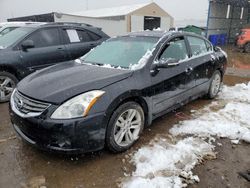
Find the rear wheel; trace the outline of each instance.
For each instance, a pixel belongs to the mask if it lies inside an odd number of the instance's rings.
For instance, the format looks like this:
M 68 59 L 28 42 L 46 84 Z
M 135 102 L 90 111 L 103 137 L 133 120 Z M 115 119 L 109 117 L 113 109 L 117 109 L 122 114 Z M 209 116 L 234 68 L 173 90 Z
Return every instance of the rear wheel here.
M 10 98 L 12 93 L 14 90 L 18 82 L 17 78 L 13 75 L 11 73 L 5 72 L 0 72 L 0 103 L 9 101 Z
M 109 149 L 111 151 L 116 153 L 125 151 L 131 147 L 136 141 L 139 137 L 141 133 L 143 130 L 145 121 L 144 112 L 140 105 L 138 103 L 132 102 L 127 102 L 115 110 L 110 120 L 107 130 L 106 140 L 106 144 Z
M 250 43 L 247 43 L 244 48 L 244 50 L 246 53 L 250 53 Z
M 212 99 L 216 97 L 220 90 L 221 85 L 222 81 L 222 76 L 220 72 L 220 70 L 219 72 L 218 70 L 214 72 L 211 83 L 210 82 L 210 86 L 208 94 L 208 98 Z

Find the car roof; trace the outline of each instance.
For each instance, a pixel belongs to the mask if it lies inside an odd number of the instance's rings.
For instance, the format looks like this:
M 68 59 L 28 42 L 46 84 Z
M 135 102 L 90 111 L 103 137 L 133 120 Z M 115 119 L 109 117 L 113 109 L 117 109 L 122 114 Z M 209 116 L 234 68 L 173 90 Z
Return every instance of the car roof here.
M 203 38 L 203 36 L 188 32 L 178 31 L 148 31 L 150 30 L 146 31 L 134 32 L 129 33 L 126 35 L 123 36 L 140 37 L 155 37 L 159 38 L 166 37 L 182 35 L 183 36 L 185 35 L 194 36 L 198 37 Z
M 15 26 L 24 26 L 35 25 L 39 25 L 44 24 L 46 23 L 38 22 L 3 22 L 5 23 L 0 23 L 0 26 L 6 27 Z

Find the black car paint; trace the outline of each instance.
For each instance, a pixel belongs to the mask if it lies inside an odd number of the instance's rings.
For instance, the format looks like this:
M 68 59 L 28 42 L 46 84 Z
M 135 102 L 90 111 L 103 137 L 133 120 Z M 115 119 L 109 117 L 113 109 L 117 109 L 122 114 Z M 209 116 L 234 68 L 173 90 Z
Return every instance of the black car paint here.
M 48 24 L 40 25 L 33 24 L 28 26 L 31 30 L 28 34 L 18 40 L 12 45 L 4 49 L 0 49 L 0 71 L 6 71 L 14 75 L 19 80 L 23 79 L 23 78 L 37 70 L 59 63 L 75 59 L 81 57 L 94 47 L 100 44 L 104 41 L 110 38 L 98 28 L 85 26 L 65 26 L 60 24 L 56 25 L 56 23 L 52 25 Z M 22 42 L 26 41 L 31 35 L 42 30 L 50 29 L 55 28 L 59 32 L 60 40 L 60 45 L 55 46 L 51 46 L 40 48 L 30 48 L 26 50 L 22 49 Z M 100 36 L 100 40 L 84 43 L 86 42 L 81 42 L 74 44 L 67 44 L 63 38 L 62 29 L 75 29 L 84 30 L 95 33 Z
M 11 119 L 17 132 L 21 135 L 22 138 L 30 143 L 26 137 L 36 142 L 31 144 L 36 145 L 40 148 L 57 151 L 73 153 L 94 151 L 103 148 L 105 144 L 106 129 L 109 119 L 116 108 L 124 102 L 132 100 L 138 102 L 143 108 L 145 112 L 147 125 L 150 125 L 154 119 L 199 97 L 202 96 L 208 92 L 212 76 L 214 71 L 218 70 L 224 75 L 227 59 L 221 51 L 213 52 L 202 57 L 197 57 L 193 58 L 187 62 L 182 63 L 177 66 L 159 70 L 152 70 L 153 63 L 160 51 L 168 41 L 175 37 L 182 36 L 184 33 L 174 33 L 165 35 L 161 38 L 148 62 L 142 69 L 136 70 L 124 70 L 112 69 L 90 65 L 81 65 L 74 63 L 66 63 L 42 70 L 27 77 L 17 86 L 18 91 L 27 96 L 42 101 L 51 103 L 53 105 L 48 109 L 39 117 L 25 118 L 21 118 L 10 109 Z M 53 120 L 50 118 L 52 114 L 58 106 L 67 100 L 81 93 L 89 91 L 94 89 L 100 89 L 106 92 L 98 102 L 93 107 L 87 117 L 68 120 Z M 66 73 L 66 77 L 73 73 L 69 79 L 63 84 L 65 80 L 62 78 L 61 86 L 57 73 L 65 69 Z M 86 69 L 85 74 L 80 75 L 74 73 L 79 72 Z M 137 37 L 147 37 L 143 33 L 139 33 Z M 66 145 L 68 138 L 70 141 L 70 145 Z M 65 144 L 63 146 L 58 144 L 59 141 Z M 76 79 L 73 83 L 70 78 Z M 189 56 L 191 57 L 191 52 L 189 49 Z M 90 82 L 93 78 L 96 82 Z M 156 75 L 151 73 L 157 71 Z M 137 34 L 131 34 L 132 36 Z

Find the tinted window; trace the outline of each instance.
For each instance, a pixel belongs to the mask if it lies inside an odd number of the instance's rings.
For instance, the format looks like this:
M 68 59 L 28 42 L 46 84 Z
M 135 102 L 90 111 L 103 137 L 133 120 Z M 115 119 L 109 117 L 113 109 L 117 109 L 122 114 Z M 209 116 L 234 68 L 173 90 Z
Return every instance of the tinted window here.
M 54 28 L 49 28 L 51 29 L 46 29 L 38 31 L 32 34 L 27 40 L 32 40 L 34 42 L 35 48 L 46 47 L 51 46 L 55 46 L 60 45 L 60 38 L 58 29 Z
M 98 35 L 92 32 L 88 32 L 89 35 L 91 39 L 95 41 L 100 39 L 102 38 Z
M 86 42 L 95 41 L 100 39 L 101 37 L 98 35 L 89 31 L 76 29 L 64 29 L 63 31 L 64 37 L 66 41 L 66 43 L 71 43 Z
M 87 32 L 83 30 L 77 30 L 78 35 L 81 42 L 87 42 L 92 41 L 92 40 Z
M 160 60 L 165 60 L 172 59 L 179 60 L 183 60 L 188 58 L 188 55 L 186 46 L 185 41 L 183 37 L 179 38 L 176 38 L 171 41 L 170 42 L 167 46 L 165 50 L 161 53 L 160 58 Z
M 208 52 L 208 49 L 205 43 L 205 40 L 195 37 L 188 36 L 188 38 L 187 36 L 190 45 L 193 56 L 196 56 L 201 55 Z

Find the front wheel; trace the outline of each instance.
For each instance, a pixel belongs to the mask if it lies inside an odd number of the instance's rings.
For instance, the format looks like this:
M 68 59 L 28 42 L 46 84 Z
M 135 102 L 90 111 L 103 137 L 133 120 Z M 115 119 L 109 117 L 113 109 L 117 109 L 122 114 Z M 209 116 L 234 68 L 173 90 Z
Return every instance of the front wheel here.
M 138 103 L 132 102 L 128 102 L 124 104 L 123 104 L 115 110 L 111 118 L 107 128 L 106 140 L 106 144 L 109 150 L 116 153 L 125 151 L 131 147 L 136 141 L 139 137 L 141 133 L 143 130 L 145 122 L 144 112 L 140 105 Z
M 218 71 L 215 71 L 212 77 L 212 79 L 210 85 L 208 94 L 208 98 L 212 99 L 216 97 L 220 90 L 221 85 L 222 81 L 222 76 L 220 72 L 221 71 L 216 70 Z
M 12 74 L 7 72 L 1 71 L 0 74 L 0 103 L 1 103 L 9 101 L 10 97 L 16 86 L 18 82 L 17 78 Z

